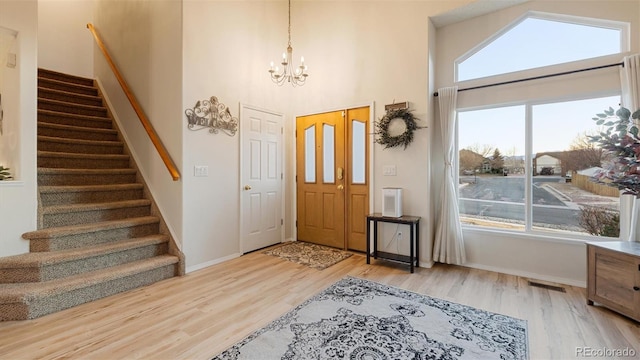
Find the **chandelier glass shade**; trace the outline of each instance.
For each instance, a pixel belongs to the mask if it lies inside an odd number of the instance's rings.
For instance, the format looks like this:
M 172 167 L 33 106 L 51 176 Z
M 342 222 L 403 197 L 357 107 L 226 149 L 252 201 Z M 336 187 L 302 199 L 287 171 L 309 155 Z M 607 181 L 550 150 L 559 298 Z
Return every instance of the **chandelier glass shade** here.
M 291 0 L 289 0 L 288 34 L 288 46 L 285 53 L 282 54 L 282 69 L 278 66 L 274 66 L 274 61 L 271 62 L 269 72 L 272 81 L 280 86 L 287 82 L 294 86 L 304 86 L 307 76 L 308 78 L 307 67 L 304 62 L 304 57 L 301 57 L 300 65 L 296 66 L 293 65 L 293 49 L 291 45 Z

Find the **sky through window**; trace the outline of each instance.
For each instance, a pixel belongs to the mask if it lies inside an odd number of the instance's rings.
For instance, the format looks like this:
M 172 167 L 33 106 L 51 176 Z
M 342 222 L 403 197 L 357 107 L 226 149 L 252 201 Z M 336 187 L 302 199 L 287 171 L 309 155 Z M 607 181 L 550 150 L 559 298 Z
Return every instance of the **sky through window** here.
M 621 52 L 621 31 L 616 29 L 547 20 L 535 18 L 527 18 L 478 51 L 457 65 L 457 80 L 461 81 L 546 66 L 619 53 Z

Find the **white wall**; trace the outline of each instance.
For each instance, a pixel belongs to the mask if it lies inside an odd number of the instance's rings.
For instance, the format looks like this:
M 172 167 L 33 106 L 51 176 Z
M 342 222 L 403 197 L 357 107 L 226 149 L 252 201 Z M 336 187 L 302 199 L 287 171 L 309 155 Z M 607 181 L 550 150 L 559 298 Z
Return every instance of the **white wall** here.
M 291 123 L 290 103 L 286 101 L 292 92 L 288 87 L 280 88 L 270 82 L 267 71 L 270 57 L 281 55 L 282 43 L 278 43 L 286 34 L 286 30 L 273 25 L 286 20 L 286 15 L 272 2 L 235 2 L 219 1 L 213 2 L 185 1 L 183 11 L 183 109 L 193 108 L 197 101 L 205 100 L 213 96 L 229 107 L 233 116 L 239 118 L 239 102 L 286 114 L 285 123 Z M 240 254 L 239 231 L 240 201 L 239 166 L 239 133 L 232 137 L 223 133 L 211 134 L 206 130 L 194 131 L 186 129 L 187 117 L 183 113 L 179 119 L 183 128 L 184 164 L 184 225 L 185 251 L 187 272 Z M 194 177 L 193 169 L 195 165 L 209 166 L 209 177 Z M 294 55 L 298 51 L 294 44 Z
M 35 230 L 37 225 L 36 220 L 37 199 L 36 194 L 36 85 L 37 50 L 37 2 L 22 0 L 0 1 L 0 26 L 18 31 L 16 48 L 17 52 L 17 67 L 4 69 L 3 105 L 5 113 L 4 125 L 5 135 L 0 138 L 1 148 L 0 162 L 7 161 L 5 166 L 10 167 L 16 181 L 0 181 L 0 256 L 7 256 L 28 252 L 29 242 L 21 238 L 22 233 Z
M 90 33 L 86 27 L 87 23 L 93 22 L 93 13 L 95 4 L 94 0 L 38 0 L 38 67 L 84 77 L 93 78 L 93 40 Z
M 155 1 L 97 1 L 95 10 L 94 24 L 120 71 L 130 87 L 177 167 L 185 177 L 182 165 L 182 72 L 182 23 L 182 5 L 180 1 L 159 0 Z M 125 134 L 134 157 L 175 240 L 181 246 L 182 239 L 183 180 L 174 182 L 154 147 L 101 53 L 96 49 L 94 55 L 95 76 L 105 91 L 108 101 L 112 104 L 116 120 Z
M 294 120 L 297 116 L 375 103 L 374 119 L 384 116 L 384 105 L 397 101 L 409 101 L 416 117 L 429 128 L 416 131 L 414 142 L 406 149 L 383 149 L 377 144 L 373 150 L 374 184 L 372 188 L 376 212 L 381 210 L 380 194 L 382 187 L 395 186 L 404 188 L 404 213 L 423 217 L 421 224 L 421 259 L 424 264 L 431 258 L 429 170 L 429 139 L 432 131 L 429 89 L 429 17 L 459 5 L 461 2 L 437 1 L 422 2 L 334 1 L 292 3 L 292 42 L 294 59 L 304 55 L 310 74 L 306 86 L 293 89 L 288 86 L 279 87 L 272 83 L 267 72 L 270 60 L 278 61 L 287 44 L 287 1 L 184 1 L 184 54 L 183 67 L 184 79 L 183 108 L 193 107 L 196 102 L 214 95 L 237 115 L 240 102 L 285 113 L 286 239 L 295 237 L 293 225 L 295 211 L 293 204 L 295 185 L 293 181 L 294 152 Z M 231 137 L 184 130 L 184 236 L 188 270 L 239 254 L 239 136 Z M 194 165 L 208 165 L 210 170 L 209 178 L 194 178 L 192 171 Z M 382 176 L 382 165 L 397 165 L 397 176 Z M 183 127 L 187 119 L 182 115 Z M 406 244 L 400 244 L 400 248 L 408 248 Z
M 468 266 L 527 276 L 569 284 L 584 285 L 586 280 L 586 252 L 584 242 L 575 240 L 564 240 L 542 236 L 520 235 L 504 232 L 489 232 L 465 227 L 464 236 L 467 253 Z M 636 53 L 640 50 L 640 2 L 634 1 L 532 1 L 520 5 L 437 29 L 436 83 L 438 87 L 454 85 L 454 60 L 465 54 L 478 44 L 506 26 L 529 10 L 631 22 L 631 52 Z M 506 103 L 517 101 L 547 98 L 575 93 L 576 89 L 589 92 L 596 86 L 596 93 L 603 94 L 612 91 L 619 91 L 618 68 L 610 69 L 539 81 L 492 88 L 488 91 L 468 91 L 459 94 L 458 105 L 463 108 L 469 108 L 488 103 Z M 501 77 L 500 81 L 528 76 L 527 72 Z M 442 167 L 442 160 L 434 157 L 434 168 Z M 438 171 L 434 171 L 434 183 L 442 181 Z M 474 81 L 459 84 L 461 88 L 473 85 Z M 568 70 L 566 66 L 555 67 L 557 71 Z M 587 61 L 580 67 L 588 67 L 593 61 Z M 619 56 L 610 62 L 617 62 L 621 60 Z M 442 151 L 435 147 L 434 154 Z

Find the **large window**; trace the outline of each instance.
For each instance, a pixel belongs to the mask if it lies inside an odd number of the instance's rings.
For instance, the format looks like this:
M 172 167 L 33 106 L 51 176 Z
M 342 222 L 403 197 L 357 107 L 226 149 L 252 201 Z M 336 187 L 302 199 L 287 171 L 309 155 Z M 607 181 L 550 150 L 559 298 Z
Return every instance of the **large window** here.
M 486 228 L 580 238 L 586 235 L 619 237 L 619 194 L 616 188 L 595 184 L 590 178 L 607 161 L 606 153 L 589 141 L 589 136 L 600 131 L 593 117 L 604 110 L 620 106 L 620 95 L 617 70 L 592 74 L 580 72 L 581 76 L 563 76 L 559 78 L 520 82 L 511 89 L 484 87 L 458 99 L 458 124 L 459 207 L 462 224 Z M 590 19 L 550 14 L 530 13 L 480 44 L 456 61 L 456 80 L 461 81 L 474 79 L 482 85 L 490 86 L 493 80 L 520 80 L 517 71 L 528 70 L 527 75 L 534 77 L 553 73 L 551 66 L 562 64 L 562 71 L 582 70 L 586 62 L 589 67 L 612 64 L 611 55 L 628 51 L 628 24 L 598 19 Z
M 459 112 L 458 161 L 460 171 L 459 204 L 461 219 L 464 224 L 503 229 L 617 237 L 619 222 L 619 195 L 615 188 L 593 183 L 589 177 L 607 160 L 605 153 L 588 140 L 588 136 L 598 132 L 599 128 L 592 119 L 594 115 L 620 103 L 620 96 L 603 97 L 550 103 L 527 103 L 520 105 Z

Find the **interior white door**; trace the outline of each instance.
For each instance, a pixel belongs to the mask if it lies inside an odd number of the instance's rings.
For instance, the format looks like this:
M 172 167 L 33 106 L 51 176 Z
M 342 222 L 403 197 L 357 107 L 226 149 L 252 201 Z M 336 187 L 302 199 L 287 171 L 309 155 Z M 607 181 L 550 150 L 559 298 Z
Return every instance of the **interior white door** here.
M 240 134 L 241 140 L 241 222 L 241 252 L 245 253 L 279 243 L 283 241 L 283 171 L 282 167 L 283 159 L 283 115 L 273 112 L 241 104 Z

